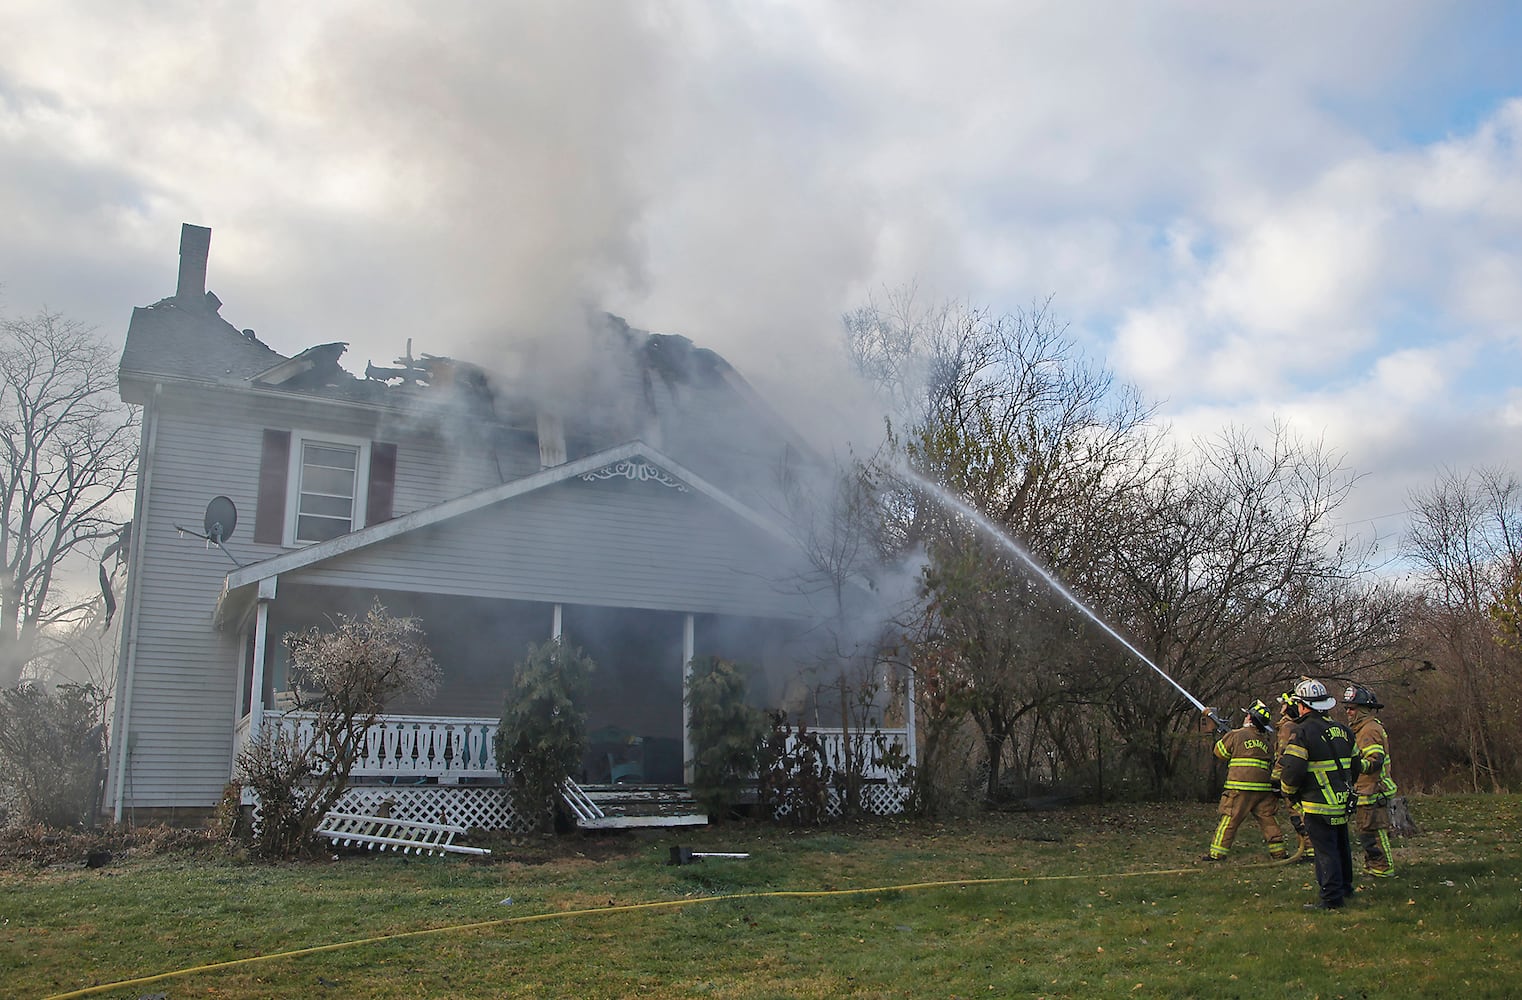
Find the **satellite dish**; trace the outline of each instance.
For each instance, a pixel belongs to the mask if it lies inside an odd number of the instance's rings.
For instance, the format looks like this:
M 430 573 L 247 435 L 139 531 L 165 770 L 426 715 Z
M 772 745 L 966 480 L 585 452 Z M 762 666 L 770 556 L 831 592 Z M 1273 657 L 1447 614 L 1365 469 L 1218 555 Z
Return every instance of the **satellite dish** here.
M 205 537 L 211 541 L 220 544 L 232 536 L 237 523 L 237 510 L 232 500 L 226 496 L 215 496 L 209 503 L 204 518 Z

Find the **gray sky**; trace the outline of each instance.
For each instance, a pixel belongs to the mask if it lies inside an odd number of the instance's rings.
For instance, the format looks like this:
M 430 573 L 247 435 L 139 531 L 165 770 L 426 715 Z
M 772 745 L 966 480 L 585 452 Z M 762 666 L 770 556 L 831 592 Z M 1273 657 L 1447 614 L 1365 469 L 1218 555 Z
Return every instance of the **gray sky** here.
M 1282 420 L 1341 451 L 1364 479 L 1344 516 L 1358 531 L 1398 534 L 1409 488 L 1429 483 L 1440 464 L 1518 463 L 1522 412 L 1522 7 L 1493 3 L 896 2 L 784 3 L 216 3 L 0 1 L 0 309 L 13 316 L 52 307 L 121 338 L 131 309 L 173 292 L 180 222 L 213 227 L 210 283 L 227 318 L 287 354 L 322 341 L 349 340 L 351 371 L 413 350 L 490 361 L 503 345 L 562 326 L 585 302 L 719 350 L 798 422 L 852 427 L 857 402 L 837 354 L 841 313 L 884 291 L 916 282 L 921 295 L 1011 310 L 1045 298 L 1095 358 L 1140 387 L 1182 436 Z

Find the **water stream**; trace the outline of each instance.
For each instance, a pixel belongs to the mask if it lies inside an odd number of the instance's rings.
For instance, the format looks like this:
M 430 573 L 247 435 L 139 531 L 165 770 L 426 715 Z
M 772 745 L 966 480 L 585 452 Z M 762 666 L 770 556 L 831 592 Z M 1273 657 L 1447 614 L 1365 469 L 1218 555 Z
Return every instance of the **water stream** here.
M 1019 559 L 1060 595 L 1170 684 L 1201 712 L 1209 711 L 1204 704 L 1148 658 L 1133 644 L 1100 617 L 994 523 L 960 497 L 903 464 L 898 471 L 945 507 L 955 511 L 973 522 L 991 539 L 995 541 Z

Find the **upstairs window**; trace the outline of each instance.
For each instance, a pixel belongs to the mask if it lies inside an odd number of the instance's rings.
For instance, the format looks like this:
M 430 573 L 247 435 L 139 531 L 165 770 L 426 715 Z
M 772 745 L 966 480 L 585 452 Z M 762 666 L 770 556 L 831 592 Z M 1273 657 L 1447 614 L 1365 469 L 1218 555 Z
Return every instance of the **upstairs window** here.
M 267 428 L 263 433 L 254 541 L 288 547 L 326 541 L 354 530 L 392 518 L 397 448 L 395 444 Z
M 302 444 L 301 463 L 293 540 L 298 543 L 321 542 L 350 531 L 356 521 L 357 488 L 361 446 L 307 441 Z
M 327 541 L 365 524 L 365 488 L 369 458 L 368 442 L 305 438 L 298 434 L 293 436 L 288 503 L 288 536 L 291 544 L 298 545 Z

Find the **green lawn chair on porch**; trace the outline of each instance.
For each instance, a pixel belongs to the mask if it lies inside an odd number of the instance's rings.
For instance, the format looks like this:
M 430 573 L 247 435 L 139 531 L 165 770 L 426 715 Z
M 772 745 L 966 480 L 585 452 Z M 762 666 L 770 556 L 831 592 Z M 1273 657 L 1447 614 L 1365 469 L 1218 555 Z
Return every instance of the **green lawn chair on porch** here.
M 614 784 L 625 783 L 640 783 L 645 780 L 644 739 L 616 726 L 606 726 L 589 734 L 588 741 L 593 753 L 600 753 L 607 764 L 609 782 Z

